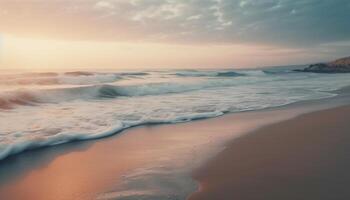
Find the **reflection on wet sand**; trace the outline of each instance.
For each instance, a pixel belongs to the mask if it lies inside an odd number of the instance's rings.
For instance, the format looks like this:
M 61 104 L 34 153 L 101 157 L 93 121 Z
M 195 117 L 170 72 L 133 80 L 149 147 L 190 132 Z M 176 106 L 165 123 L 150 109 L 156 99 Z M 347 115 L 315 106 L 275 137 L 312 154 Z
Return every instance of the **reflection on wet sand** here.
M 228 141 L 258 127 L 293 117 L 308 110 L 320 109 L 320 105 L 316 106 L 290 106 L 290 108 L 276 109 L 254 112 L 240 113 L 207 120 L 201 120 L 188 123 L 169 125 L 155 125 L 136 127 L 113 136 L 96 141 L 78 142 L 30 151 L 17 155 L 12 156 L 0 162 L 0 199 L 34 199 L 38 200 L 63 199 L 127 199 L 141 197 L 145 199 L 152 199 L 166 196 L 183 199 L 196 189 L 196 184 L 191 178 L 191 171 L 224 147 L 223 143 Z

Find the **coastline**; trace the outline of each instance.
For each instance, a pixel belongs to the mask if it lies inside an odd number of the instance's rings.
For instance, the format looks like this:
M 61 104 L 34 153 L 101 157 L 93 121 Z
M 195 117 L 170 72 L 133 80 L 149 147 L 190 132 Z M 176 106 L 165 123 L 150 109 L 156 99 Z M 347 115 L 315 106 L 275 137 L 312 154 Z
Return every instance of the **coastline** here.
M 0 197 L 11 199 L 21 199 L 30 197 L 34 199 L 59 199 L 72 199 L 72 197 L 80 199 L 96 199 L 127 198 L 131 195 L 142 196 L 148 196 L 152 199 L 161 197 L 149 192 L 159 189 L 157 184 L 152 188 L 141 188 L 152 182 L 164 183 L 168 184 L 166 188 L 160 188 L 168 193 L 160 195 L 170 195 L 180 190 L 183 193 L 174 195 L 177 199 L 184 199 L 196 189 L 196 185 L 190 177 L 193 170 L 205 166 L 208 159 L 215 158 L 217 153 L 222 151 L 226 144 L 237 139 L 243 135 L 265 126 L 287 120 L 306 113 L 340 106 L 348 103 L 348 93 L 342 92 L 338 97 L 292 104 L 285 106 L 256 111 L 228 114 L 220 117 L 177 124 L 151 125 L 136 127 L 122 132 L 114 136 L 98 140 L 69 143 L 47 148 L 37 149 L 12 156 L 5 160 L 0 162 Z M 153 180 L 149 180 L 150 176 L 158 177 Z M 140 184 L 134 184 L 140 180 L 145 181 Z M 175 178 L 168 174 L 176 174 Z M 176 181 L 169 183 L 169 179 Z
M 320 200 L 329 199 L 350 199 L 350 191 L 346 188 L 350 183 L 350 177 L 348 171 L 350 166 L 349 153 L 350 125 L 347 121 L 350 117 L 350 105 L 336 108 L 308 113 L 289 120 L 264 127 L 230 142 L 225 150 L 220 153 L 193 173 L 193 178 L 200 182 L 200 189 L 189 197 L 188 200 L 225 199 L 243 199 L 247 200 L 264 199 L 274 200 L 281 199 L 316 199 Z

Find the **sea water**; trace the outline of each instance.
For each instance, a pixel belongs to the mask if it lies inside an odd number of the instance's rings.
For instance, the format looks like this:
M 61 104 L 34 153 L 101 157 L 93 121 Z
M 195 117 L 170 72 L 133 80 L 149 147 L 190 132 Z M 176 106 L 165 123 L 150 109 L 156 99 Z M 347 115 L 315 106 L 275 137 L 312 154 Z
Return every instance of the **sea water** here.
M 12 154 L 39 147 L 48 146 L 79 140 L 93 139 L 108 136 L 130 127 L 145 124 L 186 122 L 197 119 L 214 117 L 229 113 L 255 110 L 284 105 L 299 101 L 331 97 L 336 95 L 334 91 L 343 87 L 350 85 L 350 74 L 323 74 L 295 72 L 289 67 L 249 70 L 173 70 L 151 71 L 115 72 L 61 72 L 39 73 L 1 72 L 0 77 L 0 160 Z

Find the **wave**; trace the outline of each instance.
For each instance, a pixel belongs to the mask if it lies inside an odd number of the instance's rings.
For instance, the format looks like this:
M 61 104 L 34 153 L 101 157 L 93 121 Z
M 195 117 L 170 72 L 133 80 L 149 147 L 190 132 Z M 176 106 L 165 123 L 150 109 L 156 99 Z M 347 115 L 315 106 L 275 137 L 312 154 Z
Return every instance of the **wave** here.
M 108 84 L 113 83 L 124 79 L 142 77 L 146 76 L 151 74 L 148 72 L 124 72 L 106 73 L 102 73 L 82 71 L 71 71 L 73 72 L 56 73 L 52 72 L 38 73 L 28 73 L 16 74 L 0 75 L 0 85 L 19 86 L 38 85 L 42 86 L 49 85 L 85 85 Z M 167 74 L 172 75 L 184 77 L 234 77 L 245 76 L 246 74 L 233 71 L 203 71 L 190 70 L 186 71 L 179 71 L 174 74 Z
M 122 79 L 125 77 L 145 76 L 150 74 L 146 72 L 130 72 L 108 73 L 101 73 L 82 71 L 73 71 L 71 72 L 58 73 L 50 72 L 36 73 L 32 73 L 10 74 L 0 75 L 0 85 L 87 85 L 108 83 L 112 83 Z
M 270 70 L 240 70 L 239 72 L 235 71 L 194 71 L 196 70 L 181 71 L 174 74 L 174 75 L 186 77 L 230 77 L 249 76 L 260 76 L 277 74 L 296 73 L 291 70 L 287 69 L 272 69 Z
M 216 76 L 221 77 L 231 77 L 242 76 L 246 76 L 243 74 L 231 71 L 226 71 L 228 72 L 218 72 L 216 75 Z
M 265 73 L 260 70 L 247 72 L 242 70 L 240 73 L 250 74 L 240 78 L 212 78 L 212 75 L 207 78 L 195 78 L 191 79 L 178 77 L 168 80 L 169 76 L 164 76 L 167 82 L 145 82 L 138 84 L 134 81 L 110 84 L 98 84 L 72 87 L 68 86 L 52 89 L 44 89 L 45 87 L 17 90 L 0 93 L 0 109 L 14 109 L 12 110 L 0 110 L 1 121 L 0 142 L 0 160 L 17 153 L 30 149 L 60 144 L 72 141 L 94 139 L 100 138 L 115 134 L 121 131 L 134 126 L 148 124 L 176 123 L 218 116 L 228 112 L 239 112 L 247 110 L 254 110 L 283 105 L 297 101 L 330 97 L 335 95 L 322 91 L 331 91 L 349 84 L 349 77 L 345 75 L 337 75 L 337 78 L 333 77 L 317 76 L 313 79 L 302 77 L 303 82 L 292 76 L 286 76 L 284 80 L 276 80 L 273 76 L 261 75 Z M 74 79 L 96 77 L 92 75 L 69 76 Z M 157 81 L 163 73 L 158 76 L 151 76 Z M 23 105 L 35 107 L 16 108 Z M 69 77 L 59 73 L 58 77 Z M 127 83 L 133 83 L 133 85 L 121 85 Z M 233 74 L 223 74 L 228 77 Z M 64 103 L 72 100 L 76 102 Z M 43 74 L 39 77 L 48 77 Z M 172 95 L 179 93 L 182 95 Z
M 128 97 L 152 95 L 160 95 L 176 93 L 181 93 L 198 90 L 217 87 L 227 87 L 235 85 L 237 83 L 231 80 L 212 79 L 210 80 L 202 81 L 194 83 L 179 83 L 173 82 L 157 83 L 153 83 L 133 85 L 124 85 L 122 86 L 105 84 L 101 85 L 95 85 L 79 87 L 58 88 L 54 89 L 30 90 L 19 90 L 8 92 L 3 92 L 0 96 L 0 109 L 11 109 L 19 105 L 36 105 L 40 103 L 57 103 L 65 101 L 97 99 L 105 99 L 121 97 Z
M 288 70 L 272 69 L 270 70 L 240 70 L 239 72 L 233 71 L 197 71 L 191 70 L 187 71 L 183 71 L 175 73 L 175 75 L 179 76 L 188 77 L 230 77 L 249 76 L 260 76 L 277 74 L 281 74 L 290 73 L 294 71 Z
M 277 75 L 292 74 L 296 74 L 296 69 L 301 69 L 307 67 L 307 65 L 292 65 L 290 66 L 284 66 L 268 68 L 261 70 L 264 74 L 269 75 Z
M 95 74 L 91 72 L 80 71 L 76 71 L 74 72 L 65 72 L 64 75 L 73 76 L 91 76 L 95 75 Z
M 122 73 L 118 73 L 119 75 L 124 76 L 145 76 L 150 74 L 146 72 L 124 72 Z
M 4 79 L 0 79 L 0 85 L 55 85 L 60 83 L 59 78 L 55 77 L 29 77 L 31 78 L 24 77 L 20 77 L 22 78 Z
M 203 71 L 187 70 L 189 71 L 184 71 L 176 72 L 174 75 L 185 77 L 230 77 L 245 76 L 245 74 L 240 73 L 233 71 Z
M 118 133 L 126 129 L 133 127 L 142 125 L 165 124 L 178 123 L 201 119 L 210 118 L 216 117 L 225 114 L 219 111 L 204 113 L 196 113 L 190 114 L 186 116 L 181 116 L 174 119 L 164 120 L 153 120 L 133 122 L 119 122 L 113 127 L 106 131 L 98 133 L 93 134 L 89 134 L 68 132 L 58 133 L 54 135 L 39 139 L 27 140 L 22 140 L 11 144 L 7 143 L 0 144 L 0 161 L 6 158 L 11 155 L 17 154 L 25 151 L 39 148 L 44 147 L 57 145 L 75 141 L 89 140 L 93 139 L 97 139 L 110 136 Z M 17 136 L 21 135 L 17 132 Z
M 73 76 L 93 76 L 97 74 L 102 74 L 107 75 L 107 73 L 98 73 L 82 71 L 75 71 L 73 72 L 65 72 L 64 75 Z M 149 75 L 149 73 L 145 72 L 122 72 L 118 73 L 109 73 L 112 74 L 120 76 L 142 76 Z
M 0 109 L 12 109 L 17 105 L 34 105 L 38 103 L 39 103 L 39 99 L 36 96 L 36 95 L 29 92 L 23 91 L 16 91 L 18 92 L 4 94 L 1 96 L 0 97 Z
M 295 73 L 295 71 L 289 70 L 262 70 L 263 73 L 269 75 L 281 75 L 286 74 Z

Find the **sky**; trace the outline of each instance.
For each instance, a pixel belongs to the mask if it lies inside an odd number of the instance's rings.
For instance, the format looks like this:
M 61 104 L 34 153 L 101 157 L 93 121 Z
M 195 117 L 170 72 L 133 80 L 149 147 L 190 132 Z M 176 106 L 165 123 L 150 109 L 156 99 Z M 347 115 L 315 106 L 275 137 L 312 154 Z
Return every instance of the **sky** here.
M 344 0 L 0 0 L 0 69 L 56 70 L 77 69 L 128 69 L 151 68 L 236 68 L 281 65 L 304 64 L 331 60 L 336 58 L 350 55 L 350 0 Z

